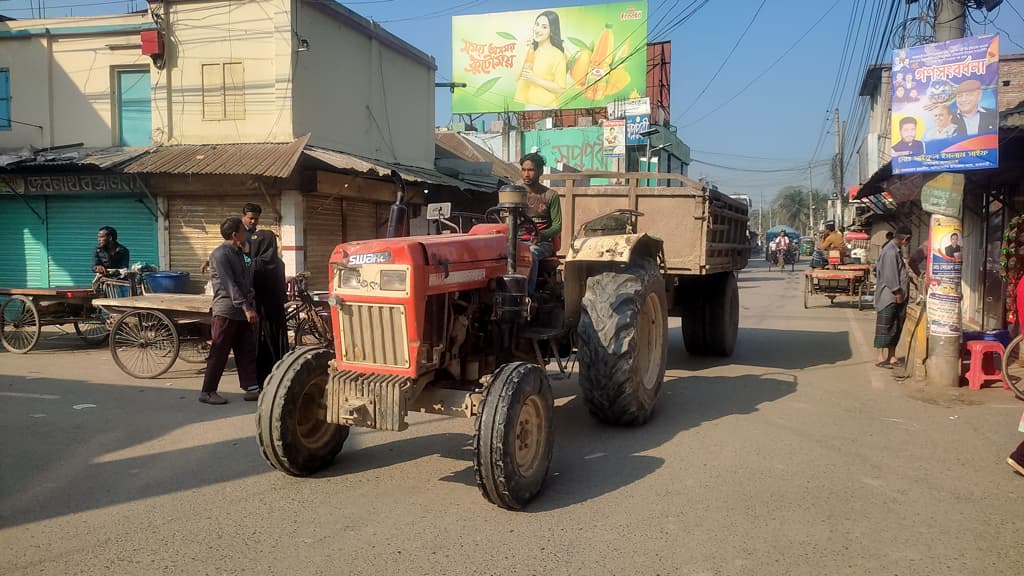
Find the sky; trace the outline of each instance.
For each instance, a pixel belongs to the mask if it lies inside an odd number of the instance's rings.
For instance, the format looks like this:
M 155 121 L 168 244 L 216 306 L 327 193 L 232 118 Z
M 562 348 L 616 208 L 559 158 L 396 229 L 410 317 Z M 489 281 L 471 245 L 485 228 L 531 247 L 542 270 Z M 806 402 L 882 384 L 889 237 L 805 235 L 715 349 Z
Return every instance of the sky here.
M 866 64 L 891 61 L 891 50 L 880 51 L 881 27 L 876 25 L 894 5 L 899 11 L 896 20 L 917 16 L 918 7 L 930 4 L 925 0 L 912 5 L 908 14 L 902 0 L 819 0 L 811 3 L 788 0 L 649 0 L 651 29 L 663 17 L 668 21 L 690 12 L 694 15 L 670 32 L 650 36 L 650 40 L 672 40 L 671 112 L 680 137 L 692 150 L 691 178 L 708 177 L 726 193 L 750 195 L 756 208 L 763 193 L 766 204 L 783 185 L 800 185 L 831 190 L 830 159 L 835 149 L 831 109 L 838 107 L 841 119 L 849 121 L 848 156 L 854 156 L 857 140 L 853 130 L 867 103 L 857 95 Z M 536 1 L 532 0 L 360 0 L 342 3 L 437 59 L 439 83 L 451 80 L 451 16 L 589 4 L 571 0 Z M 1024 53 L 1024 0 L 1006 0 L 992 13 L 970 10 L 970 35 L 1000 33 L 1002 53 Z M 144 7 L 142 0 L 86 2 L 82 0 L 45 0 L 46 17 L 80 16 L 123 12 Z M 20 19 L 29 18 L 41 0 L 0 0 L 0 13 Z M 451 121 L 451 99 L 448 89 L 437 89 L 435 123 L 442 127 Z M 857 165 L 854 157 L 847 165 L 847 184 L 856 184 Z M 906 27 L 911 41 L 921 33 L 917 22 Z M 888 36 L 900 39 L 903 34 L 899 29 Z

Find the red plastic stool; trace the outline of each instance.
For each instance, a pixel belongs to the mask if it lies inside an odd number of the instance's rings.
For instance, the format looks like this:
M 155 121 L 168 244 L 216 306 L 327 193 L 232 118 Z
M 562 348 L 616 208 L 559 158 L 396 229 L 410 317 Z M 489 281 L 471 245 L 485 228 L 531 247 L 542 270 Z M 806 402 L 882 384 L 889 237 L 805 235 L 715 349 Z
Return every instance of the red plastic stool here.
M 994 366 L 1002 365 L 997 363 L 996 354 L 1001 358 L 1004 353 L 1004 346 L 997 341 L 973 340 L 965 344 L 966 351 L 970 354 L 968 361 L 970 365 L 966 375 L 970 390 L 980 390 L 985 382 L 995 380 L 1002 380 L 1002 371 Z M 986 366 L 989 362 L 992 367 L 986 371 Z M 1010 388 L 1003 382 L 1004 389 Z

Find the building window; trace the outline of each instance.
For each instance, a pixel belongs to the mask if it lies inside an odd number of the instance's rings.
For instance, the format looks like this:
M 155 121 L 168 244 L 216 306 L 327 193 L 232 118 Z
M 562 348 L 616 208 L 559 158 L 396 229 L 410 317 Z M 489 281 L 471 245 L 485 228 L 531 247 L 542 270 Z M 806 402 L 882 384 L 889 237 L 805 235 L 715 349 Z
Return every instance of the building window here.
M 0 130 L 11 130 L 11 103 L 9 85 L 9 70 L 6 68 L 0 68 Z
M 146 69 L 134 69 L 116 70 L 117 110 L 117 144 L 121 146 L 133 147 L 150 146 L 152 142 L 152 119 L 151 110 L 152 92 L 150 80 L 150 70 Z
M 203 98 L 203 120 L 232 120 L 245 118 L 244 93 L 244 68 L 242 63 L 226 63 L 222 64 L 202 64 Z

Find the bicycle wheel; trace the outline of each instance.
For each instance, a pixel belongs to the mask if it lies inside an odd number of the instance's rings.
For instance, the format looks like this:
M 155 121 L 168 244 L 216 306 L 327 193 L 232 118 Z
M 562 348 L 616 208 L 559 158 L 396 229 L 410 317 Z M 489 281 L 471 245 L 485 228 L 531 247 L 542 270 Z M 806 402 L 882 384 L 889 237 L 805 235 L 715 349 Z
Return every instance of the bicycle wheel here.
M 1024 400 L 1024 359 L 1021 355 L 1021 345 L 1024 340 L 1024 336 L 1017 336 L 1006 349 L 1002 357 L 1003 362 L 1002 367 L 1002 373 L 1004 382 L 1010 387 L 1018 398 Z

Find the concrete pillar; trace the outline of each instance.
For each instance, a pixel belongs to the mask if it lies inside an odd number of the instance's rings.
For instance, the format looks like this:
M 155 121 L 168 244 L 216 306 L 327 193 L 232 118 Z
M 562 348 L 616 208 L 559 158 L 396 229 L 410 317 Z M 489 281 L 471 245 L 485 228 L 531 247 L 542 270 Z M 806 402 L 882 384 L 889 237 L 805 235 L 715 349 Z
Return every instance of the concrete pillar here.
M 282 218 L 280 226 L 282 258 L 285 264 L 286 275 L 291 276 L 305 270 L 304 255 L 305 251 L 304 240 L 304 198 L 299 190 L 283 190 L 281 197 L 281 214 Z
M 156 200 L 158 209 L 157 213 L 158 235 L 158 261 L 157 265 L 160 270 L 169 270 L 169 225 L 167 216 L 168 212 L 168 205 L 167 198 L 163 196 L 158 196 Z

